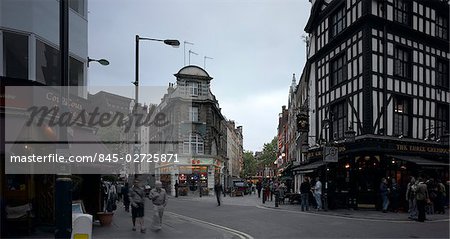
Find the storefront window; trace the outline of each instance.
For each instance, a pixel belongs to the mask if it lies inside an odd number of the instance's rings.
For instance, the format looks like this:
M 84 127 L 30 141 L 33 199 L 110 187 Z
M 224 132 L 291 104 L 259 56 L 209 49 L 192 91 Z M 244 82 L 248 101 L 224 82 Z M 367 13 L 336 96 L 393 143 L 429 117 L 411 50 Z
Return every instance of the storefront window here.
M 28 66 L 28 50 L 29 52 L 28 43 L 28 36 L 23 35 L 4 31 L 3 34 L 3 46 L 4 50 L 3 53 L 4 75 L 7 77 L 24 79 L 28 79 L 28 75 L 29 71 Z

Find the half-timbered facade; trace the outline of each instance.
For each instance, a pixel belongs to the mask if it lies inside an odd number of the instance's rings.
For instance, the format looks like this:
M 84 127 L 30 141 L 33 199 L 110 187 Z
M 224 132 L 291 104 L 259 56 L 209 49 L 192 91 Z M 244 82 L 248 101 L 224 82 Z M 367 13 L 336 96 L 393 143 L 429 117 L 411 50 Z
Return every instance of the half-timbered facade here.
M 310 124 L 309 136 L 316 142 L 311 143 L 307 159 L 297 170 L 307 169 L 310 174 L 318 174 L 332 183 L 333 189 L 329 196 L 341 193 L 345 194 L 345 200 L 342 204 L 356 206 L 375 205 L 378 186 L 382 177 L 396 178 L 401 184 L 405 184 L 410 175 L 448 179 L 449 152 L 448 147 L 449 105 L 450 98 L 449 85 L 449 34 L 448 30 L 449 12 L 448 1 L 400 0 L 317 0 L 312 2 L 311 15 L 305 29 L 309 36 L 308 63 L 309 79 L 309 89 L 308 93 Z M 323 161 L 322 149 L 326 146 L 337 147 L 340 161 L 326 164 Z M 311 167 L 317 170 L 310 172 Z

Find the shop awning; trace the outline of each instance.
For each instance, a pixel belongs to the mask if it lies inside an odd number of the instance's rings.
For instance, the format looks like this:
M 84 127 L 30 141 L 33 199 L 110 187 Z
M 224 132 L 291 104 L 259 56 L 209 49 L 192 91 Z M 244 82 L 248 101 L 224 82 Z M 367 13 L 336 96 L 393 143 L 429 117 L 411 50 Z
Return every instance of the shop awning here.
M 396 155 L 385 155 L 396 159 L 413 163 L 418 165 L 425 166 L 444 166 L 448 167 L 449 165 L 448 163 L 432 161 L 419 156 L 414 156 Z
M 326 164 L 322 161 L 317 161 L 309 164 L 303 165 L 298 166 L 293 169 L 295 172 L 304 173 L 308 173 L 312 172 L 316 169 Z

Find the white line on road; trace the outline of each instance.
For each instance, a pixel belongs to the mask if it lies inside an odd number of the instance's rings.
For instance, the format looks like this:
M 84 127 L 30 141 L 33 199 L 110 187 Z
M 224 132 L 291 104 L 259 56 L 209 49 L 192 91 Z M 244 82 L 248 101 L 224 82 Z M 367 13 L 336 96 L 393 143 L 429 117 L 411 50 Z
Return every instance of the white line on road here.
M 416 221 L 406 220 L 399 221 L 380 219 L 360 218 L 349 217 L 343 216 L 324 214 L 312 213 L 306 212 L 294 211 L 282 209 L 277 209 L 264 206 L 257 205 L 256 207 L 261 209 L 277 211 L 282 212 L 287 212 L 301 214 L 306 215 L 310 215 L 326 217 L 337 218 L 350 220 L 361 221 L 383 222 L 404 223 L 412 223 Z M 450 221 L 450 219 L 438 219 L 440 220 L 426 221 L 431 223 L 436 222 L 446 222 Z
M 237 236 L 242 239 L 253 239 L 253 237 L 243 232 L 223 226 L 201 220 L 186 216 L 167 211 L 166 213 L 176 217 L 182 218 L 191 221 L 193 221 L 200 224 L 205 224 L 219 229 L 230 233 Z

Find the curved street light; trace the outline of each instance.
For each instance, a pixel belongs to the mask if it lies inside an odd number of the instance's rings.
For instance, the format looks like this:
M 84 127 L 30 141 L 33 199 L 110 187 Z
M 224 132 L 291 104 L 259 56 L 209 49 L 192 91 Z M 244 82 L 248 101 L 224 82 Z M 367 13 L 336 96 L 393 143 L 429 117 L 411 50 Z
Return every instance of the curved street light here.
M 89 63 L 92 62 L 97 62 L 102 65 L 105 66 L 109 65 L 111 63 L 108 60 L 104 59 L 93 59 L 88 57 L 87 59 L 88 59 L 87 65 L 89 68 Z

